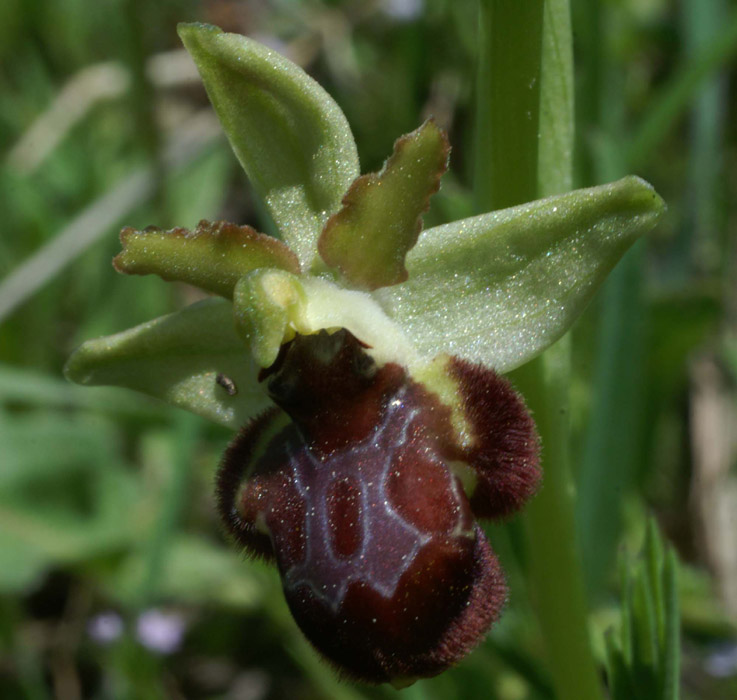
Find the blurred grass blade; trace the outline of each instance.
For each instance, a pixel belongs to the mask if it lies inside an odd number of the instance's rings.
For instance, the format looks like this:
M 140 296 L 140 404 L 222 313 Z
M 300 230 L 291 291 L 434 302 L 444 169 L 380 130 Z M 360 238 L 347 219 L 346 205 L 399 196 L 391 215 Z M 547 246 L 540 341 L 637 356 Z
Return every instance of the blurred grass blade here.
M 664 588 L 663 593 L 665 605 L 665 630 L 664 657 L 662 677 L 663 700 L 678 700 L 680 685 L 680 622 L 678 588 L 678 566 L 675 553 L 670 547 L 665 555 L 664 573 L 663 578 Z
M 737 9 L 735 9 L 716 36 L 712 36 L 697 57 L 685 63 L 681 67 L 653 99 L 652 104 L 630 142 L 626 155 L 626 160 L 632 169 L 638 169 L 653 155 L 659 144 L 667 135 L 689 105 L 695 93 L 700 90 L 704 80 L 730 62 L 737 53 Z
M 123 63 L 105 62 L 84 67 L 71 77 L 61 88 L 47 108 L 34 120 L 8 152 L 6 158 L 9 166 L 24 175 L 30 175 L 40 167 L 76 126 L 92 113 L 94 108 L 102 101 L 123 96 L 130 86 L 131 78 L 128 68 Z M 198 81 L 198 75 L 185 51 L 180 49 L 150 56 L 146 63 L 146 72 L 151 83 L 160 89 L 189 84 Z
M 593 601 L 600 595 L 614 559 L 621 526 L 621 499 L 612 495 L 627 493 L 635 476 L 647 376 L 644 372 L 644 335 L 646 326 L 642 301 L 642 281 L 644 277 L 644 244 L 638 243 L 630 250 L 610 276 L 602 290 L 599 325 L 596 343 L 598 350 L 594 372 L 592 408 L 578 475 L 577 523 L 589 596 Z
M 607 669 L 612 700 L 679 700 L 680 648 L 680 623 L 677 590 L 677 567 L 675 555 L 670 547 L 664 547 L 655 523 L 651 522 L 648 526 L 645 543 L 639 560 L 634 565 L 623 557 L 620 561 L 622 576 L 622 597 L 619 635 L 614 635 L 611 630 L 606 635 Z M 664 613 L 664 635 L 659 634 L 659 609 Z
M 652 673 L 657 667 L 657 633 L 655 619 L 655 611 L 654 592 L 650 584 L 645 564 L 641 562 L 634 573 L 635 577 L 632 590 L 632 614 L 633 624 L 631 629 L 632 665 L 636 685 L 643 689 L 653 682 Z
M 666 612 L 666 601 L 663 588 L 663 578 L 660 571 L 664 556 L 663 547 L 654 517 L 648 521 L 645 544 L 645 558 L 646 572 L 648 579 L 648 585 L 652 587 L 655 607 L 654 611 L 657 634 L 658 649 L 662 649 L 665 644 Z
M 605 636 L 605 642 L 608 666 L 611 670 L 609 677 L 609 691 L 611 700 L 633 700 L 635 694 L 629 674 L 625 657 L 620 646 L 617 641 L 613 630 L 609 630 Z
M 684 189 L 685 211 L 674 245 L 671 264 L 678 279 L 685 281 L 693 270 L 718 270 L 724 263 L 721 247 L 722 212 L 728 185 L 724 178 L 728 159 L 723 145 L 729 111 L 728 94 L 729 75 L 733 62 L 724 62 L 720 70 L 702 81 L 691 103 L 688 146 L 689 150 L 688 176 Z M 679 4 L 684 37 L 685 53 L 690 61 L 698 60 L 699 55 L 709 47 L 722 28 L 729 15 L 730 0 L 702 0 Z
M 138 592 L 137 601 L 140 607 L 154 604 L 161 592 L 161 583 L 164 578 L 173 545 L 188 498 L 188 489 L 193 469 L 193 454 L 198 441 L 202 425 L 200 420 L 188 413 L 181 413 L 176 418 L 172 439 L 169 443 L 168 478 L 161 497 L 157 499 L 158 511 L 156 519 L 143 546 L 143 575 Z
M 11 313 L 85 251 L 93 243 L 109 233 L 111 229 L 135 208 L 149 200 L 155 192 L 155 173 L 153 167 L 145 167 L 128 176 L 120 183 L 86 208 L 47 243 L 0 282 L 0 321 Z M 175 132 L 166 149 L 164 159 L 168 167 L 178 170 L 190 163 L 214 141 L 218 134 L 217 126 L 209 114 L 198 114 Z

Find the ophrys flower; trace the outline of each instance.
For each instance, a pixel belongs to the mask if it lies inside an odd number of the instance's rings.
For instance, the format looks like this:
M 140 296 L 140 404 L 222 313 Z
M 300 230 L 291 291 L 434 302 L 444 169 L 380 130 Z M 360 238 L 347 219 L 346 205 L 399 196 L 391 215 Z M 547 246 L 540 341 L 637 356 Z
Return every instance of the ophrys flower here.
M 294 618 L 317 649 L 347 674 L 364 680 L 401 682 L 438 673 L 459 660 L 483 635 L 502 608 L 506 592 L 499 567 L 477 519 L 507 515 L 533 493 L 538 478 L 536 434 L 523 402 L 500 374 L 531 359 L 563 334 L 616 261 L 636 237 L 652 227 L 663 205 L 650 186 L 634 177 L 421 231 L 421 218 L 447 164 L 449 149 L 445 135 L 431 120 L 399 140 L 381 172 L 360 177 L 355 145 L 345 117 L 332 99 L 296 65 L 253 41 L 203 25 L 184 25 L 180 33 L 198 67 L 233 147 L 280 231 L 281 241 L 236 224 L 201 222 L 195 230 L 125 229 L 117 269 L 191 283 L 219 296 L 112 337 L 86 342 L 69 361 L 68 376 L 83 383 L 114 383 L 143 391 L 240 430 L 228 449 L 217 481 L 221 513 L 231 533 L 249 552 L 275 559 Z

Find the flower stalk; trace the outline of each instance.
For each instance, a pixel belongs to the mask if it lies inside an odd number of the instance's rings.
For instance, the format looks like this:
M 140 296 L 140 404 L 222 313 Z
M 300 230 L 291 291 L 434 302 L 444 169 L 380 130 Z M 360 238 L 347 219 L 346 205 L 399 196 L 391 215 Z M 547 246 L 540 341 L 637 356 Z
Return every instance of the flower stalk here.
M 521 3 L 504 0 L 481 0 L 479 62 L 475 198 L 479 210 L 486 211 L 569 190 L 572 178 L 573 112 L 573 72 L 569 0 Z M 570 342 L 566 337 L 512 375 L 535 418 L 542 443 L 543 485 L 523 515 L 528 546 L 530 583 L 557 697 L 573 700 L 593 700 L 603 696 L 588 636 L 583 576 L 575 529 L 573 487 L 569 456 L 568 393 L 570 365 Z

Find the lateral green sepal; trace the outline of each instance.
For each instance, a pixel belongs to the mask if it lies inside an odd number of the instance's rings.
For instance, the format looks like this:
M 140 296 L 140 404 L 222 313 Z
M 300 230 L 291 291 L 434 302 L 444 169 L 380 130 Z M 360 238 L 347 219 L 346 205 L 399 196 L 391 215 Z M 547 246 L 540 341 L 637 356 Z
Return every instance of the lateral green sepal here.
M 222 299 L 212 298 L 114 335 L 93 339 L 82 344 L 70 357 L 65 368 L 67 378 L 79 384 L 120 386 L 136 390 L 190 411 L 233 429 L 238 429 L 248 419 L 270 405 L 267 396 L 257 385 L 256 370 L 247 347 L 234 329 L 232 304 Z
M 388 314 L 415 343 L 419 352 L 427 357 L 444 352 L 506 372 L 526 362 L 552 344 L 568 330 L 617 261 L 636 239 L 651 230 L 664 211 L 664 202 L 647 182 L 631 175 L 611 184 L 566 193 L 426 230 L 406 258 L 410 278 L 402 284 L 376 290 L 373 294 Z

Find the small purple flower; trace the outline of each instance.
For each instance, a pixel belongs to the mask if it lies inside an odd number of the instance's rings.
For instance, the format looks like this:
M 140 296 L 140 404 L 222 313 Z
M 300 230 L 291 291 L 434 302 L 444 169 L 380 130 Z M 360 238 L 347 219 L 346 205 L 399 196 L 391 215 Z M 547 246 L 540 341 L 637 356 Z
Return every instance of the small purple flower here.
M 425 8 L 424 0 L 383 0 L 381 7 L 383 12 L 393 19 L 400 21 L 411 21 L 416 19 L 421 16 Z
M 710 654 L 706 661 L 706 668 L 708 674 L 717 678 L 727 678 L 733 676 L 737 676 L 737 644 L 733 643 L 721 646 L 715 651 Z
M 141 614 L 138 618 L 136 626 L 136 637 L 141 644 L 152 651 L 162 654 L 172 654 L 180 648 L 186 629 L 185 619 L 179 613 L 168 613 L 154 608 Z
M 107 645 L 119 639 L 123 632 L 124 626 L 122 618 L 115 611 L 106 611 L 96 615 L 88 621 L 87 630 L 89 637 L 99 644 Z

